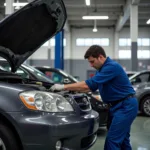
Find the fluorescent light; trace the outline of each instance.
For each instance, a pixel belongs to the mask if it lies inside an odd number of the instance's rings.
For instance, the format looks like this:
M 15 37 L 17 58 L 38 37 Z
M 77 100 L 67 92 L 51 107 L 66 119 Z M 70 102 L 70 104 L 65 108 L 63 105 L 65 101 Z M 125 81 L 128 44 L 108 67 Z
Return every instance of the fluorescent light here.
M 90 6 L 90 0 L 85 0 L 87 6 Z
M 97 32 L 98 31 L 97 28 L 97 20 L 94 20 L 94 25 L 93 32 Z
M 147 24 L 150 24 L 150 18 L 147 22 Z
M 28 4 L 29 3 L 13 3 L 13 6 L 16 7 L 20 7 L 21 6 L 22 7 Z M 4 3 L 4 6 L 6 6 L 6 3 Z
M 93 32 L 97 32 L 98 31 L 96 27 L 95 29 L 94 27 Z
M 83 16 L 82 19 L 87 20 L 96 20 L 105 19 L 109 19 L 109 17 L 107 16 Z

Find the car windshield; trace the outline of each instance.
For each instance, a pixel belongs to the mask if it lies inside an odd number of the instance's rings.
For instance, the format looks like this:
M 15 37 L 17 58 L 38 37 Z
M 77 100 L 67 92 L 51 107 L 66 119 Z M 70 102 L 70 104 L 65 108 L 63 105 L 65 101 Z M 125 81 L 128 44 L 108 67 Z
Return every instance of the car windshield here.
M 50 79 L 45 75 L 45 74 L 31 66 L 23 64 L 22 63 L 22 67 L 26 68 L 29 72 L 30 72 L 40 81 L 44 82 L 55 83 Z
M 72 79 L 73 81 L 78 82 L 79 82 L 76 78 L 62 70 L 59 70 L 61 74 L 62 74 L 66 77 L 68 77 Z
M 141 73 L 137 73 L 135 74 L 130 77 L 129 78 L 130 81 L 140 74 Z

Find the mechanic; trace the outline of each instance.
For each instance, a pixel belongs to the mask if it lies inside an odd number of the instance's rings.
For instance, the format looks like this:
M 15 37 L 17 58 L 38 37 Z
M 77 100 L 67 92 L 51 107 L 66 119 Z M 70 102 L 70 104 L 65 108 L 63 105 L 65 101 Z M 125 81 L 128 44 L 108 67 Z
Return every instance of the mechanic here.
M 107 103 L 110 107 L 110 114 L 111 122 L 110 127 L 108 131 L 107 136 L 105 141 L 104 150 L 131 150 L 130 139 L 129 140 L 130 135 L 130 131 L 131 125 L 136 117 L 137 116 L 138 108 L 138 104 L 137 100 L 134 96 L 135 92 L 128 78 L 128 77 L 123 69 L 119 64 L 108 57 L 107 58 L 105 52 L 102 47 L 97 45 L 92 45 L 86 52 L 84 58 L 88 60 L 92 68 L 93 66 L 97 71 L 96 75 L 89 79 L 85 81 L 82 81 L 77 83 L 61 85 L 62 84 L 56 84 L 51 87 L 50 90 L 54 91 L 55 90 L 60 91 L 65 90 L 69 91 L 86 92 L 92 91 L 93 92 L 99 89 L 100 94 L 104 103 Z

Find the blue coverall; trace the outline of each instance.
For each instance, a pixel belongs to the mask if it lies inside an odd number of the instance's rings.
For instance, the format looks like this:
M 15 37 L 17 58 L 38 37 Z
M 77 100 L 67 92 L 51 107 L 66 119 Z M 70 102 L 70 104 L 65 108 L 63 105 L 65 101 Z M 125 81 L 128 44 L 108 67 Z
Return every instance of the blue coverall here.
M 116 62 L 107 57 L 106 61 L 105 62 L 102 67 L 98 70 L 95 76 L 85 81 L 91 91 L 95 92 L 98 88 L 100 93 L 100 94 L 104 103 L 109 103 L 122 99 L 126 97 L 130 94 L 135 94 L 135 92 L 128 78 L 128 77 L 122 67 Z M 138 103 L 136 98 L 135 97 L 131 97 L 124 100 L 110 107 L 110 116 L 112 120 L 106 139 L 104 147 L 104 150 L 131 150 L 130 139 L 129 140 L 130 134 L 130 128 L 133 121 L 136 117 L 138 112 Z

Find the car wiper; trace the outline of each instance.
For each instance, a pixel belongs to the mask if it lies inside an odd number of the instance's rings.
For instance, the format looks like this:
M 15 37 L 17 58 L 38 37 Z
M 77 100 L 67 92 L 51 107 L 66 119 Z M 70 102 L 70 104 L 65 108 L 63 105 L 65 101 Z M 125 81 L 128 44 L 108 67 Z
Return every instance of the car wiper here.
M 50 86 L 54 85 L 54 83 L 50 83 L 37 80 L 26 78 L 22 78 L 25 83 L 28 83 L 40 85 L 47 87 L 52 87 Z

